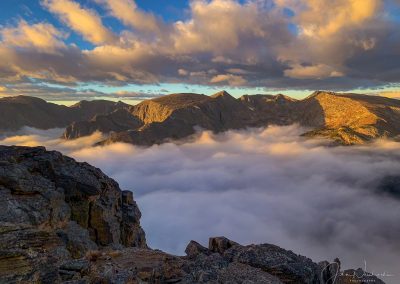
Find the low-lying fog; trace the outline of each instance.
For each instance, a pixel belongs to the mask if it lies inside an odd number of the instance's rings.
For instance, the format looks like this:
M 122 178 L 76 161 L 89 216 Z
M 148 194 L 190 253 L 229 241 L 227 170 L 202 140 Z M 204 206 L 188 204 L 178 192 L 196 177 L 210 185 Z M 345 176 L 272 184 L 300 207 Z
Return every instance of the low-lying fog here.
M 364 259 L 370 272 L 400 274 L 400 198 L 379 190 L 379 185 L 386 176 L 400 175 L 400 143 L 380 141 L 368 146 L 332 147 L 321 141 L 302 139 L 299 135 L 303 130 L 295 126 L 227 132 L 216 136 L 208 132 L 199 133 L 192 142 L 179 145 L 169 143 L 148 148 L 141 148 L 126 144 L 115 144 L 104 147 L 90 147 L 93 143 L 101 138 L 100 133 L 73 141 L 64 141 L 57 139 L 61 133 L 59 129 L 43 131 L 28 128 L 1 140 L 0 144 L 13 145 L 44 145 L 51 149 L 56 149 L 81 161 L 86 161 L 99 168 L 119 182 L 121 188 L 132 190 L 143 214 L 141 222 L 146 232 L 149 246 L 177 254 L 184 254 L 185 245 L 193 239 L 206 245 L 209 237 L 223 235 L 243 244 L 258 243 L 272 243 L 310 257 L 315 261 L 330 260 L 339 257 L 344 267 L 364 267 Z M 400 277 L 383 277 L 386 283 L 400 283 Z

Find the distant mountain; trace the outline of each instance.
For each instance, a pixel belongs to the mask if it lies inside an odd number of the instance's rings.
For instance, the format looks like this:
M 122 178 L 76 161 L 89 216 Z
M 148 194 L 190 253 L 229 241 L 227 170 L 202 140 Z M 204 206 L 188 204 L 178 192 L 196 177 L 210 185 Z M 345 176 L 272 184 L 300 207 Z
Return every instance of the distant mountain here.
M 104 100 L 88 101 L 82 101 L 70 107 L 49 103 L 39 98 L 24 96 L 18 96 L 14 97 L 6 97 L 0 99 L 0 130 L 17 130 L 24 126 L 28 126 L 43 129 L 47 129 L 61 127 L 65 127 L 75 121 L 87 120 L 96 115 L 109 113 L 115 110 L 128 107 L 129 106 L 121 102 L 116 103 L 114 102 Z
M 332 139 L 343 144 L 360 144 L 376 138 L 396 138 L 400 133 L 400 102 L 399 100 L 376 96 L 356 94 L 338 94 L 330 92 L 319 92 L 313 94 L 301 102 L 304 115 L 303 119 L 299 118 L 300 124 L 313 127 L 315 129 L 305 134 L 305 136 L 314 137 L 323 137 Z
M 303 134 L 307 137 L 325 137 L 345 145 L 360 144 L 380 137 L 395 138 L 400 135 L 400 100 L 360 94 L 341 94 L 319 90 L 303 100 L 298 100 L 282 95 L 245 95 L 237 99 L 224 91 L 211 96 L 189 93 L 172 94 L 142 102 L 135 106 L 105 101 L 82 102 L 70 107 L 54 105 L 39 99 L 26 97 L 14 97 L 0 100 L 0 129 L 15 129 L 24 125 L 40 128 L 65 127 L 64 138 L 73 139 L 88 135 L 98 131 L 108 134 L 108 138 L 99 143 L 103 145 L 118 142 L 123 142 L 146 146 L 187 137 L 195 133 L 196 128 L 210 130 L 216 133 L 232 129 L 242 129 L 248 127 L 264 127 L 270 125 L 289 125 L 295 123 L 310 128 L 309 132 Z
M 330 92 L 318 91 L 303 100 L 298 100 L 282 95 L 246 95 L 236 99 L 224 91 L 211 96 L 206 96 L 198 94 L 174 94 L 155 99 L 145 101 L 128 109 L 131 115 L 127 115 L 137 127 L 116 128 L 112 131 L 103 126 L 115 121 L 113 113 L 103 116 L 103 120 L 98 123 L 91 122 L 91 131 L 107 129 L 110 135 L 102 144 L 108 144 L 116 142 L 123 142 L 141 145 L 159 144 L 167 140 L 183 138 L 195 133 L 195 126 L 216 132 L 220 132 L 232 129 L 240 129 L 248 127 L 263 127 L 269 125 L 289 125 L 295 123 L 313 129 L 303 135 L 307 137 L 325 137 L 345 145 L 359 144 L 381 137 L 394 138 L 400 134 L 400 126 L 398 122 L 400 118 L 400 101 L 382 97 L 354 94 L 341 94 Z M 72 132 L 67 129 L 65 137 L 70 138 L 78 138 L 79 136 L 71 134 L 81 132 L 77 130 Z

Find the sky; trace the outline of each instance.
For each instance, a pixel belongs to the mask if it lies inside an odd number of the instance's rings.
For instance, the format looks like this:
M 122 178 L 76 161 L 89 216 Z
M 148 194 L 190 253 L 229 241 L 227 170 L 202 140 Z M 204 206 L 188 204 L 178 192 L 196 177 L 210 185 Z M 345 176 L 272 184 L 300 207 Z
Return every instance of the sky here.
M 283 93 L 298 98 L 308 95 L 315 90 L 326 90 L 382 94 L 398 98 L 400 91 L 400 2 L 396 0 L 193 0 L 9 0 L 2 0 L 0 6 L 0 96 L 29 95 L 67 104 L 78 100 L 102 98 L 135 102 L 156 96 L 179 92 L 195 92 L 209 95 L 223 89 L 237 97 L 244 94 L 273 93 Z

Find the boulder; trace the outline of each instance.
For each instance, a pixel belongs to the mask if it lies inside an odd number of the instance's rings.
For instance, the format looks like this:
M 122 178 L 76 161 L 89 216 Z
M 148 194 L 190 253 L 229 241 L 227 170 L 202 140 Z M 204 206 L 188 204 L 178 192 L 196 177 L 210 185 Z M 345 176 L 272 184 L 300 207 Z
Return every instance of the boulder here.
M 199 254 L 203 254 L 207 255 L 211 254 L 211 251 L 197 242 L 192 240 L 187 246 L 185 250 L 186 255 L 190 258 L 194 258 L 198 256 Z

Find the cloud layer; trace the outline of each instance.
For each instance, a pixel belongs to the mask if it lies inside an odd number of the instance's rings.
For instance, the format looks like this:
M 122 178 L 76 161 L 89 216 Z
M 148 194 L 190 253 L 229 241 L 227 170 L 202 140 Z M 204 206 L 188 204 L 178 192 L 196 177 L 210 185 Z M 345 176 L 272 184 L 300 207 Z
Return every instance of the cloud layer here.
M 28 129 L 2 140 L 0 144 L 44 145 L 70 155 L 81 161 L 86 161 L 100 168 L 119 182 L 122 188 L 132 190 L 143 214 L 142 223 L 145 229 L 150 246 L 181 254 L 189 240 L 194 239 L 206 244 L 209 236 L 223 235 L 242 243 L 272 243 L 308 256 L 317 261 L 339 257 L 345 267 L 362 267 L 366 259 L 369 271 L 377 273 L 388 272 L 394 274 L 398 273 L 400 241 L 400 226 L 398 220 L 400 213 L 400 199 L 379 189 L 386 176 L 398 176 L 400 168 L 400 143 L 382 140 L 368 146 L 346 147 L 331 147 L 321 140 L 305 140 L 298 135 L 305 130 L 295 126 L 289 126 L 243 131 L 231 131 L 217 136 L 207 132 L 199 133 L 190 143 L 178 144 L 165 144 L 148 148 L 140 148 L 125 144 L 115 144 L 104 147 L 90 147 L 91 143 L 101 138 L 99 133 L 79 140 L 67 142 L 52 138 L 58 137 L 60 130 L 45 132 Z M 395 278 L 385 278 L 386 283 L 398 283 L 400 278 L 398 274 Z
M 397 0 L 336 0 L 332 1 L 318 0 L 249 0 L 244 2 L 235 0 L 191 0 L 187 18 L 168 23 L 158 16 L 140 9 L 134 0 L 95 0 L 97 11 L 72 0 L 42 0 L 42 7 L 52 13 L 65 27 L 62 31 L 48 22 L 32 23 L 26 20 L 19 20 L 15 26 L 3 26 L 0 31 L 1 38 L 0 45 L 0 84 L 14 84 L 34 79 L 39 81 L 63 84 L 76 84 L 84 82 L 99 82 L 107 84 L 151 84 L 163 82 L 211 85 L 260 86 L 275 89 L 327 89 L 344 90 L 367 87 L 380 87 L 399 83 L 399 50 L 400 38 L 397 16 L 390 13 L 399 8 Z M 75 33 L 94 46 L 89 49 L 84 49 L 75 44 L 66 43 L 70 33 Z M 98 11 L 119 21 L 123 29 L 117 32 L 105 25 Z

